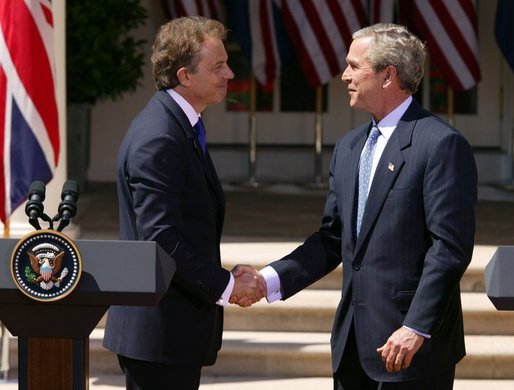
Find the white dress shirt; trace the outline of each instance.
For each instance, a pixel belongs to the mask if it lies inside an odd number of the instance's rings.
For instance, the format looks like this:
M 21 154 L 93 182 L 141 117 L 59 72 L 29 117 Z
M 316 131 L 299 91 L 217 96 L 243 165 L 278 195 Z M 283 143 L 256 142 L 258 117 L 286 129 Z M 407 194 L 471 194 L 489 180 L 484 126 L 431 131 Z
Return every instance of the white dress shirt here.
M 197 123 L 201 115 L 195 111 L 191 104 L 178 93 L 172 89 L 165 90 L 174 100 L 181 108 L 186 115 L 192 127 Z M 219 300 L 216 303 L 221 306 L 226 306 L 229 302 L 230 297 L 235 283 L 234 276 L 230 272 L 230 279 L 226 288 Z

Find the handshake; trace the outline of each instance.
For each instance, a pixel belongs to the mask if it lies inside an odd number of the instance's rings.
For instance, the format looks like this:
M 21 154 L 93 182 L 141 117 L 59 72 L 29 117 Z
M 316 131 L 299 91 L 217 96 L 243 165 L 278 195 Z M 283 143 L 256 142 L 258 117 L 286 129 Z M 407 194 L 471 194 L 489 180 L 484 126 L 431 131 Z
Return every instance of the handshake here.
M 232 304 L 236 304 L 242 307 L 248 307 L 257 302 L 267 295 L 267 286 L 263 277 L 256 269 L 249 265 L 236 265 L 231 271 L 235 280 L 234 287 L 229 302 Z

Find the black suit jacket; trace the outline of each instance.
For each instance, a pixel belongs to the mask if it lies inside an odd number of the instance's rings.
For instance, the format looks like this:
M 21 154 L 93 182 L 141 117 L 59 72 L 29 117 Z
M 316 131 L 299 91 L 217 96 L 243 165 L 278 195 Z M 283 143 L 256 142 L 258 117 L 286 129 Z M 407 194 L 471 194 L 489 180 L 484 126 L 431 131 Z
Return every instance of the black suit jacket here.
M 343 292 L 334 323 L 331 341 L 334 373 L 339 366 L 352 320 L 361 363 L 368 376 L 378 381 L 402 381 L 433 376 L 455 364 L 465 355 L 464 337 L 459 282 L 471 259 L 474 239 L 477 175 L 472 149 L 460 133 L 414 101 L 403 116 L 388 142 L 379 162 L 370 190 L 359 237 L 355 239 L 356 199 L 356 182 L 360 154 L 372 124 L 367 124 L 352 131 L 337 142 L 330 167 L 329 188 L 321 228 L 300 247 L 283 259 L 271 264 L 278 271 L 285 299 L 294 294 L 332 270 L 343 261 Z M 383 345 L 391 334 L 403 325 L 431 335 L 414 357 L 410 367 L 397 373 L 388 373 L 376 349 Z
M 185 113 L 165 91 L 158 91 L 139 115 L 135 118 L 120 147 L 117 163 L 117 181 L 120 217 L 120 240 L 149 240 L 158 242 L 176 261 L 176 273 L 165 296 L 157 307 L 112 307 L 109 311 L 104 340 L 104 346 L 114 352 L 135 359 L 158 362 L 207 365 L 214 364 L 221 342 L 223 323 L 223 309 L 215 303 L 221 296 L 229 281 L 229 272 L 220 267 L 220 243 L 224 214 L 224 194 L 208 152 L 204 155 Z M 143 268 L 146 259 L 139 259 Z

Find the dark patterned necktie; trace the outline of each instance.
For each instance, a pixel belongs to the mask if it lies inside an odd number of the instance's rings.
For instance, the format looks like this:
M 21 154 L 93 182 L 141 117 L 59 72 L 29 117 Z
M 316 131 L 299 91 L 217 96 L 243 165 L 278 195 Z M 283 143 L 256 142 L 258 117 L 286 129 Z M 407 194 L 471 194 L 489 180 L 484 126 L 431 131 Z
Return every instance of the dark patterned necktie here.
M 198 121 L 193 127 L 195 131 L 197 137 L 202 148 L 202 150 L 205 154 L 206 140 L 206 131 L 203 122 L 201 118 L 200 117 Z

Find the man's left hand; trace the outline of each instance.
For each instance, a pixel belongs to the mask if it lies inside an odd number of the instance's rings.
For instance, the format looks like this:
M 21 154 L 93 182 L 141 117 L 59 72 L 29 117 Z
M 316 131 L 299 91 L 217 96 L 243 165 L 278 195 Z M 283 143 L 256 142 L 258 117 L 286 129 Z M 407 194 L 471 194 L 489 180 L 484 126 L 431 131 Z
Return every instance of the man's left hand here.
M 409 367 L 412 359 L 423 343 L 424 341 L 424 337 L 413 332 L 406 328 L 402 327 L 394 332 L 383 346 L 376 350 L 380 354 L 388 372 L 399 371 Z

